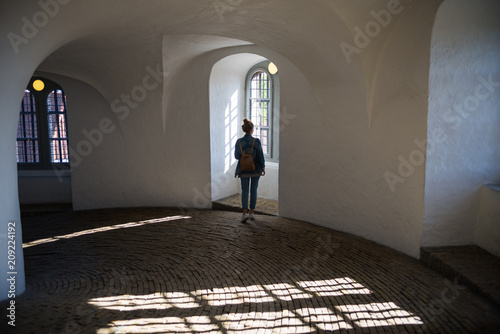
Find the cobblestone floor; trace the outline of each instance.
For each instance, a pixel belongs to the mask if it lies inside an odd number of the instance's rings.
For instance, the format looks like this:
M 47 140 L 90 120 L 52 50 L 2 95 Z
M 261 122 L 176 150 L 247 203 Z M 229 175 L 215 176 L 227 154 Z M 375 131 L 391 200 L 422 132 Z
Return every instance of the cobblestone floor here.
M 302 222 L 266 215 L 257 215 L 255 221 L 239 224 L 240 212 L 196 211 L 186 213 L 168 209 L 108 209 L 95 211 L 71 212 L 24 217 L 23 224 L 27 292 L 16 298 L 16 331 L 9 331 L 5 314 L 0 325 L 0 333 L 268 333 L 497 333 L 500 326 L 500 309 L 485 299 L 428 268 L 416 260 L 390 249 L 359 238 Z M 5 313 L 6 304 L 0 306 Z

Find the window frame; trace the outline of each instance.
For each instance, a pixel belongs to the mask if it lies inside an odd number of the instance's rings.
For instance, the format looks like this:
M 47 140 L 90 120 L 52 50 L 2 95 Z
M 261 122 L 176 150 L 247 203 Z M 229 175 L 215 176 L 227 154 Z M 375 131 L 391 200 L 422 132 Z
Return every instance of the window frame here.
M 69 148 L 68 121 L 68 117 L 66 99 L 66 94 L 60 85 L 51 80 L 41 77 L 33 76 L 25 90 L 29 90 L 35 101 L 34 105 L 36 111 L 37 125 L 39 161 L 35 163 L 19 162 L 17 164 L 19 170 L 70 170 L 70 162 L 51 162 L 51 156 L 49 132 L 49 124 L 48 117 L 49 113 L 47 100 L 50 93 L 61 90 L 64 99 L 66 136 L 68 143 L 68 159 L 70 159 Z M 36 80 L 42 80 L 45 85 L 43 90 L 38 91 L 33 88 L 33 82 Z M 19 115 L 21 115 L 22 105 L 20 107 Z M 16 146 L 18 141 L 16 136 Z
M 267 60 L 252 67 L 247 73 L 245 84 L 245 116 L 255 124 L 254 120 L 252 120 L 250 107 L 251 93 L 251 82 L 254 75 L 259 72 L 265 72 L 269 79 L 270 87 L 269 91 L 270 95 L 269 102 L 270 106 L 268 110 L 269 127 L 268 146 L 268 154 L 264 154 L 265 159 L 272 162 L 279 162 L 279 84 L 279 78 L 278 74 L 269 74 L 268 67 L 271 62 Z

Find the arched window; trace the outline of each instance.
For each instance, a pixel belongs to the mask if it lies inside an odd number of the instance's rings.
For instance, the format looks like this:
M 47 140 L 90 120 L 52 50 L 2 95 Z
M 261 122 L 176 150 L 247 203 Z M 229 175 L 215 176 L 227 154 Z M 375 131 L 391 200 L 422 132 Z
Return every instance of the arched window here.
M 254 135 L 261 140 L 263 151 L 265 155 L 269 156 L 271 152 L 270 148 L 271 140 L 271 119 L 272 115 L 271 106 L 272 108 L 271 101 L 272 97 L 271 86 L 269 75 L 266 71 L 260 70 L 253 74 L 250 83 L 250 91 L 249 104 L 250 118 L 254 124 L 255 128 L 254 131 Z
M 69 149 L 68 144 L 66 98 L 62 89 L 59 85 L 52 81 L 41 78 L 32 78 L 25 92 L 21 106 L 20 115 L 18 124 L 16 150 L 18 166 L 22 169 L 51 169 L 55 167 L 60 168 L 66 166 L 69 168 Z
M 254 124 L 254 136 L 261 140 L 263 151 L 266 158 L 277 161 L 278 157 L 278 149 L 277 149 L 279 125 L 279 112 L 275 111 L 278 108 L 275 96 L 276 92 L 277 75 L 271 75 L 267 69 L 269 61 L 254 66 L 248 73 L 247 78 L 247 116 Z

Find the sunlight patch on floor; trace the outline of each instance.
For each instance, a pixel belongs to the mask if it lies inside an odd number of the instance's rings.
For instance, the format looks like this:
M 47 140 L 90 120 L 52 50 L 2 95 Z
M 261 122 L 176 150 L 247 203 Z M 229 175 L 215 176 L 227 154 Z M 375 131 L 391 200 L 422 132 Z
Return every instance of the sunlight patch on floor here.
M 160 223 L 177 220 L 186 219 L 192 218 L 188 216 L 172 216 L 170 217 L 166 217 L 136 222 L 131 222 L 127 223 L 101 227 L 99 228 L 85 230 L 69 234 L 42 239 L 37 240 L 29 242 L 23 244 L 23 248 L 26 248 L 48 243 L 59 241 L 96 233 L 109 231 L 127 228 L 138 227 L 146 225 Z
M 312 292 L 320 296 L 338 296 L 350 294 L 371 294 L 372 292 L 361 284 L 349 278 L 342 278 L 340 279 L 336 279 L 320 281 L 308 281 L 298 282 L 298 285 L 307 291 Z
M 165 293 L 158 293 L 147 295 L 129 295 L 95 298 L 89 301 L 89 304 L 97 307 L 111 310 L 130 311 L 153 309 L 157 310 L 162 309 L 179 308 L 177 309 L 193 308 L 197 308 L 201 306 L 196 302 L 194 298 L 187 294 L 182 292 L 169 292 Z
M 361 327 L 374 327 L 383 326 L 406 325 L 424 325 L 420 318 L 400 308 L 395 304 L 391 302 L 386 302 L 384 303 L 374 303 L 366 304 L 334 306 L 339 310 L 349 319 L 353 321 L 353 323 Z
M 274 301 L 273 297 L 269 295 L 263 287 L 259 285 L 251 285 L 253 286 L 241 287 L 232 287 L 216 288 L 208 290 L 197 290 L 193 292 L 194 295 L 199 297 L 206 301 L 211 306 L 216 306 L 235 305 L 247 303 L 259 303 L 272 302 Z
M 244 286 L 237 286 L 195 290 L 190 292 L 170 292 L 145 295 L 126 295 L 94 298 L 89 300 L 89 304 L 100 309 L 121 311 L 156 310 L 169 310 L 173 317 L 143 318 L 111 321 L 108 326 L 97 331 L 97 334 L 116 333 L 254 333 L 259 331 L 287 333 L 313 333 L 319 330 L 330 331 L 372 327 L 406 325 L 424 325 L 419 317 L 399 307 L 394 302 L 381 302 L 339 305 L 328 305 L 322 297 L 349 295 L 367 295 L 364 300 L 373 293 L 363 285 L 348 277 L 328 280 L 300 281 L 294 284 L 284 283 Z

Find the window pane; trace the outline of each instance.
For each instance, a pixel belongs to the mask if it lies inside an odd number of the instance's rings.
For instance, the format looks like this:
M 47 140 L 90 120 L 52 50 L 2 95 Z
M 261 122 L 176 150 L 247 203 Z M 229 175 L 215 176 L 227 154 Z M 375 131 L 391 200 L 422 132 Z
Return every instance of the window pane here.
M 259 125 L 262 126 L 269 126 L 268 121 L 268 114 L 269 108 L 269 104 L 266 100 L 266 102 L 262 102 L 261 101 L 259 111 L 260 109 L 260 114 Z
M 252 76 L 250 84 L 250 96 L 249 100 L 250 112 L 250 117 L 255 126 L 254 133 L 255 137 L 259 138 L 261 141 L 264 154 L 270 154 L 271 128 L 271 86 L 270 79 L 267 73 L 263 71 L 259 71 Z
M 38 142 L 32 141 L 28 141 L 29 142 L 26 142 L 27 153 L 26 151 L 27 161 L 29 163 L 35 163 L 39 162 Z
M 62 138 L 67 138 L 66 121 L 66 115 L 59 115 L 58 119 L 58 123 L 60 136 Z
M 268 147 L 269 147 L 268 143 L 269 139 L 269 130 L 267 129 L 261 129 L 260 132 L 260 138 L 262 146 L 263 152 L 265 154 L 269 154 L 269 150 Z
M 51 160 L 52 163 L 69 163 L 68 143 L 67 132 L 66 103 L 65 96 L 62 90 L 54 90 L 47 96 L 47 112 L 48 130 L 50 146 Z
M 50 114 L 48 114 L 48 120 L 49 134 L 49 138 L 52 138 L 57 137 L 57 126 L 56 115 Z
M 17 162 L 20 163 L 25 163 L 26 161 L 25 147 L 23 142 L 18 140 L 16 144 Z
M 25 90 L 21 106 L 17 132 L 17 140 L 16 144 L 17 162 L 22 163 L 39 163 L 38 141 L 37 118 L 35 104 L 35 99 L 33 95 L 29 90 Z

